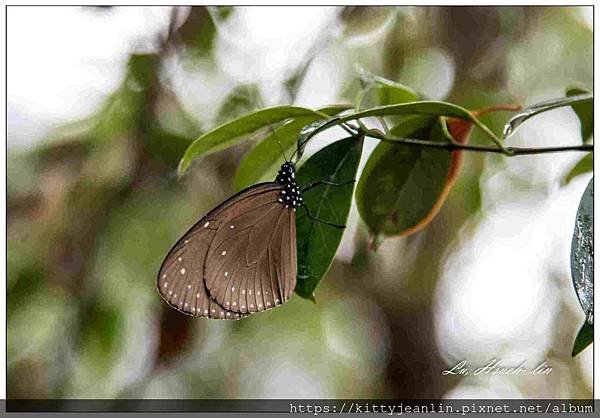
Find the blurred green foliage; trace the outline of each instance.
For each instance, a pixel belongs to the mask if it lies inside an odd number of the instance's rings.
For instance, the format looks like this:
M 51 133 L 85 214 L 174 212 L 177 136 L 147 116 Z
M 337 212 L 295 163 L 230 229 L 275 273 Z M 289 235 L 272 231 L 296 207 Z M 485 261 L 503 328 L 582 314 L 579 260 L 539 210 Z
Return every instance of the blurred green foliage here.
M 157 52 L 131 54 L 120 84 L 92 116 L 52 131 L 35 148 L 8 149 L 7 223 L 8 398 L 174 397 L 207 398 L 260 397 L 357 397 L 438 398 L 459 382 L 438 377 L 445 364 L 436 346 L 431 298 L 444 265 L 440 255 L 450 250 L 468 220 L 482 218 L 481 173 L 502 170 L 502 157 L 465 153 L 464 168 L 438 217 L 421 234 L 387 245 L 382 253 L 368 252 L 366 228 L 360 224 L 349 241 L 351 257 L 337 258 L 319 289 L 317 305 L 296 296 L 282 307 L 232 324 L 190 319 L 168 308 L 155 293 L 155 275 L 172 242 L 203 214 L 249 179 L 233 180 L 247 143 L 204 157 L 178 182 L 176 165 L 192 141 L 219 124 L 261 107 L 263 98 L 255 85 L 223 81 L 230 87 L 212 119 L 190 114 L 164 80 L 167 58 L 175 56 L 200 73 L 205 62 L 216 70 L 217 26 L 238 13 L 235 7 L 193 7 L 179 26 L 172 23 Z M 563 92 L 566 85 L 592 86 L 592 32 L 574 8 L 501 7 L 427 7 L 369 8 L 340 8 L 341 34 L 328 38 L 328 46 L 338 59 L 341 92 L 338 103 L 354 103 L 361 86 L 357 79 L 356 66 L 408 86 L 411 90 L 474 109 L 500 103 L 520 102 L 547 92 Z M 555 361 L 566 365 L 560 375 L 572 382 L 571 395 L 589 397 L 592 393 L 571 361 L 570 342 L 556 341 L 551 351 Z M 278 105 L 288 105 L 302 86 L 316 60 L 309 54 L 283 82 L 288 93 Z M 490 113 L 481 120 L 498 133 L 509 116 Z M 394 92 L 378 86 L 382 103 L 398 100 Z M 489 144 L 489 137 L 475 129 L 470 143 Z M 282 142 L 289 136 L 280 131 L 293 128 L 274 124 Z M 280 150 L 276 147 L 269 164 L 276 165 Z M 255 133 L 253 126 L 246 125 L 242 135 Z

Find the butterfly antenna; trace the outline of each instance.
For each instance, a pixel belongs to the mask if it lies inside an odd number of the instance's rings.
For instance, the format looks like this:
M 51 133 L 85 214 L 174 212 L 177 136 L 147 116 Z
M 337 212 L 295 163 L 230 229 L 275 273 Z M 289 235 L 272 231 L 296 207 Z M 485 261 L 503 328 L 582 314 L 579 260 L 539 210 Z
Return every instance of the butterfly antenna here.
M 293 160 L 298 152 L 299 146 L 297 143 L 296 151 L 295 149 L 291 157 Z
M 291 160 L 288 160 L 285 154 L 284 149 L 277 136 L 276 132 L 273 127 L 269 121 L 267 121 L 268 124 L 278 145 L 283 156 L 285 161 L 287 162 Z

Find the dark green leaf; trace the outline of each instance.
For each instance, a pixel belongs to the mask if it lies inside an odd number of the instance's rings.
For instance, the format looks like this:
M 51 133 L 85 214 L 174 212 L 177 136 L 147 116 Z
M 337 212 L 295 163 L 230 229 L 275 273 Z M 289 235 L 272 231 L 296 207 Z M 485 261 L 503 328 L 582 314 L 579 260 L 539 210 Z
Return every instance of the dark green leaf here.
M 275 123 L 283 121 L 287 119 L 307 116 L 322 115 L 310 109 L 294 106 L 278 106 L 269 108 L 262 109 L 253 113 L 246 115 L 219 126 L 212 130 L 202 135 L 191 144 L 180 161 L 178 171 L 179 177 L 184 174 L 193 160 L 199 156 L 213 153 L 227 148 L 242 142 L 250 134 L 260 129 Z
M 274 178 L 275 174 L 283 161 L 282 149 L 286 152 L 287 158 L 291 158 L 292 151 L 302 128 L 312 123 L 323 119 L 323 116 L 317 115 L 312 115 L 303 117 L 297 118 L 276 129 L 274 134 L 270 134 L 264 139 L 245 156 L 238 168 L 233 183 L 235 190 L 240 190 L 253 184 Z M 352 108 L 352 105 L 334 105 L 317 110 L 325 114 L 331 116 Z M 277 140 L 281 145 L 281 149 L 277 143 Z
M 560 107 L 582 105 L 591 105 L 593 101 L 593 95 L 585 93 L 573 96 L 545 101 L 530 106 L 524 109 L 519 113 L 511 118 L 504 127 L 503 134 L 504 138 L 507 138 L 514 133 L 519 126 L 529 119 L 541 113 L 549 111 Z
M 571 182 L 574 178 L 582 174 L 592 172 L 593 168 L 593 153 L 589 153 L 578 162 L 569 173 L 564 180 L 562 184 L 567 184 Z
M 330 226 L 310 219 L 307 215 L 304 208 L 299 208 L 296 217 L 297 239 L 298 274 L 296 292 L 302 297 L 314 300 L 314 290 L 328 270 L 334 258 L 344 231 L 343 229 Z M 300 186 L 306 186 L 318 181 L 325 180 L 337 183 L 344 183 L 355 179 L 363 144 L 362 139 L 352 137 L 334 143 L 321 150 L 311 157 L 298 171 L 298 178 Z M 351 204 L 354 186 L 354 182 L 342 186 L 320 185 L 304 193 L 303 198 L 313 217 L 329 222 L 342 225 L 346 223 Z
M 572 105 L 572 108 L 577 115 L 579 119 L 581 126 L 581 130 L 582 142 L 586 142 L 593 134 L 593 100 L 585 102 Z M 583 89 L 574 87 L 567 90 L 566 94 L 568 98 L 569 97 L 576 96 L 584 94 L 589 94 L 590 92 Z
M 358 211 L 373 234 L 397 235 L 404 233 L 426 220 L 441 196 L 447 181 L 450 166 L 452 162 L 452 154 L 444 150 L 407 146 L 402 144 L 380 143 L 371 155 L 363 171 L 357 187 L 356 198 Z M 400 124 L 392 129 L 392 135 L 399 137 L 409 137 L 442 142 L 446 140 L 439 122 L 435 122 L 437 118 L 421 116 L 412 120 L 412 124 Z
M 576 337 L 573 348 L 572 352 L 572 356 L 575 356 L 585 349 L 589 345 L 593 342 L 593 325 L 586 321 L 581 328 Z
M 593 271 L 593 178 L 592 178 L 582 196 L 576 218 L 574 233 L 572 241 L 571 254 L 571 269 L 573 284 L 579 300 L 588 321 L 593 321 L 593 286 L 594 282 Z

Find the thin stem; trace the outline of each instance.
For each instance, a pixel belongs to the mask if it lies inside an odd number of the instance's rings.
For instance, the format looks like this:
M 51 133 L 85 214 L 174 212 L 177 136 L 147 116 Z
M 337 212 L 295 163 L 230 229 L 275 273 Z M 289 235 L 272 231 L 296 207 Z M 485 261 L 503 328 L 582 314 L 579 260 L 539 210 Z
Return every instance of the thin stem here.
M 351 136 L 365 135 L 385 142 L 424 147 L 445 149 L 449 151 L 468 151 L 477 152 L 500 153 L 507 156 L 540 154 L 549 153 L 574 151 L 583 152 L 589 152 L 593 151 L 593 145 L 588 144 L 556 147 L 533 148 L 513 147 L 507 147 L 502 144 L 501 141 L 486 125 L 479 121 L 474 115 L 470 121 L 484 131 L 495 143 L 496 147 L 481 146 L 456 143 L 450 135 L 451 142 L 444 143 L 410 138 L 397 138 L 385 133 L 378 129 L 369 129 L 361 122 L 359 117 L 353 120 L 360 126 L 354 126 L 348 123 L 344 118 L 338 117 L 333 118 L 315 130 L 306 139 L 306 143 L 312 136 L 337 124 L 341 124 L 344 130 L 348 131 L 353 131 Z M 493 110 L 513 110 L 518 106 L 504 105 L 501 107 L 494 108 Z M 491 109 L 485 109 L 482 113 Z
M 445 149 L 449 151 L 468 151 L 477 152 L 502 153 L 508 156 L 523 155 L 539 154 L 570 151 L 588 152 L 593 151 L 593 145 L 588 144 L 556 147 L 533 148 L 513 147 L 506 147 L 502 148 L 483 146 L 464 144 L 453 142 L 435 142 L 426 140 L 407 138 L 397 138 L 386 135 L 382 132 L 376 129 L 371 129 L 364 132 L 365 135 L 385 142 L 415 146 Z
M 390 135 L 390 130 L 384 118 L 380 116 L 381 117 L 377 117 L 377 119 L 382 127 L 386 135 Z

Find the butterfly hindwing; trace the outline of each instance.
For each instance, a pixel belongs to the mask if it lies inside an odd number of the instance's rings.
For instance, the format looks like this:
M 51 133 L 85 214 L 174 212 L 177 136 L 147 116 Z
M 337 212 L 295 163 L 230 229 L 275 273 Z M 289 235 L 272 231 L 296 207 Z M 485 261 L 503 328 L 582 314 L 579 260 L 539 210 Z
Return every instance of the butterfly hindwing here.
M 246 189 L 219 205 L 192 227 L 176 244 L 168 254 L 159 271 L 157 287 L 160 294 L 170 306 L 188 315 L 219 319 L 240 319 L 252 313 L 267 310 L 286 302 L 295 288 L 297 268 L 295 210 L 303 204 L 300 189 L 295 181 L 295 165 L 287 161 L 282 166 L 274 182 L 256 185 Z
M 214 230 L 203 228 L 194 227 L 180 240 L 167 257 L 160 270 L 157 286 L 160 294 L 168 304 L 179 311 L 189 315 L 216 318 L 227 318 L 227 314 L 215 301 L 211 299 L 205 287 L 202 279 L 206 252 L 214 234 Z M 232 318 L 230 313 L 229 319 L 236 319 L 235 314 Z M 205 218 L 200 221 L 206 223 Z
M 266 183 L 246 189 L 220 205 L 195 224 L 177 243 L 171 250 L 160 268 L 157 284 L 157 289 L 164 300 L 171 306 L 179 311 L 189 315 L 220 319 L 238 319 L 245 316 L 239 312 L 228 309 L 212 298 L 205 285 L 205 266 L 209 249 L 213 243 L 223 219 L 227 219 L 232 214 L 252 203 L 248 200 L 254 200 L 259 203 L 272 200 L 268 196 L 280 187 L 274 183 Z

